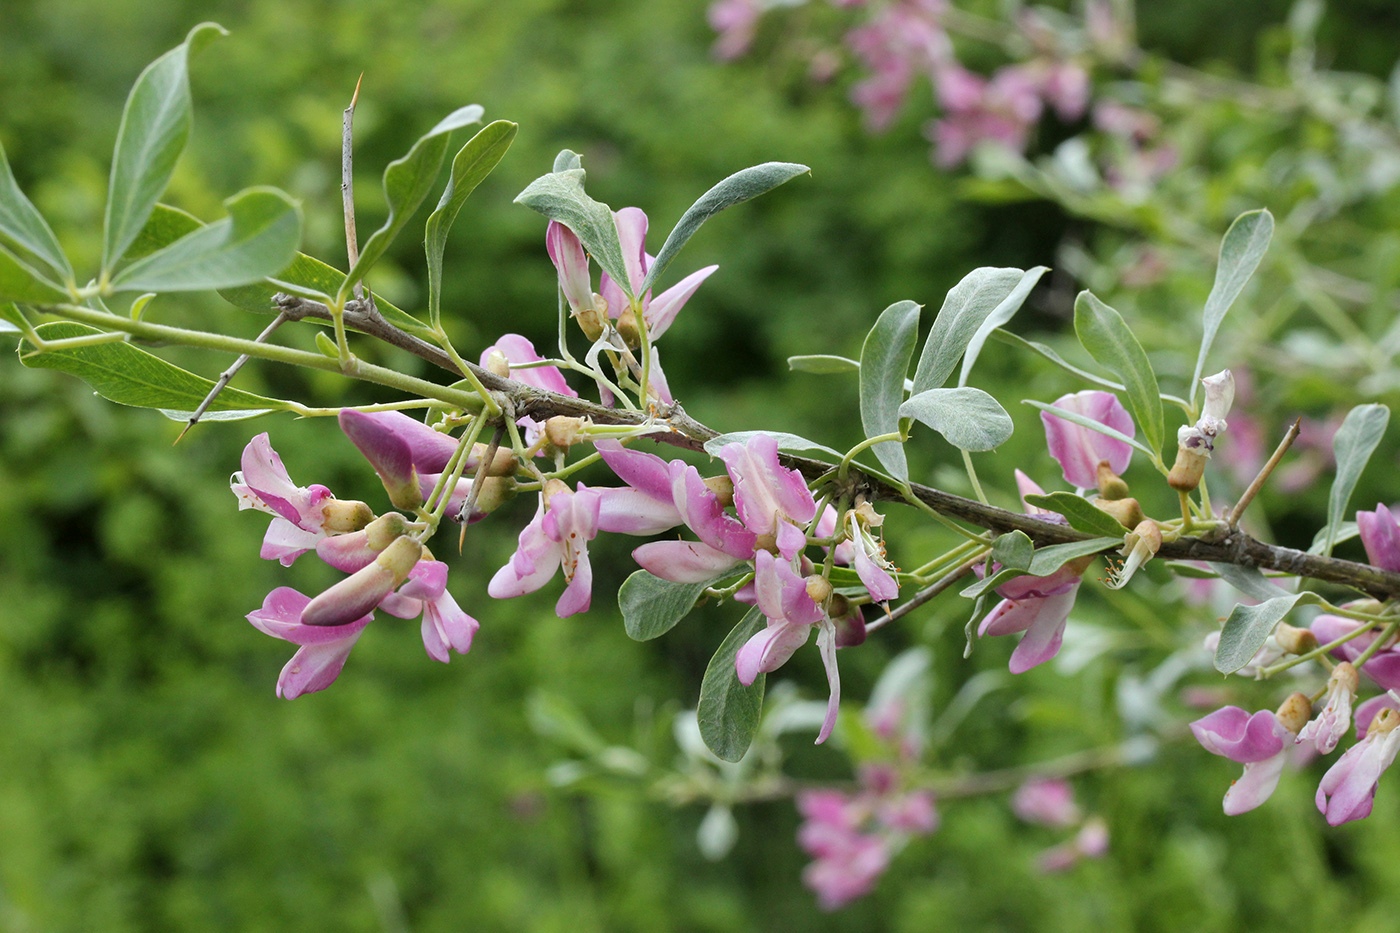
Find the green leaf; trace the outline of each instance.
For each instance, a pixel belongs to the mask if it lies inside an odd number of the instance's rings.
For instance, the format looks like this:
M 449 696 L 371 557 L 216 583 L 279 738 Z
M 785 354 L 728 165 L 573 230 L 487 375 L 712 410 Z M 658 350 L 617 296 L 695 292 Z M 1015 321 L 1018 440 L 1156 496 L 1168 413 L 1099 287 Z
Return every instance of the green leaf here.
M 969 598 L 978 598 L 1016 576 L 1027 575 L 1043 577 L 1052 574 L 1070 561 L 1122 546 L 1123 541 L 1120 537 L 1097 537 L 1080 541 L 1042 547 L 1035 550 L 1028 567 L 1024 570 L 1007 567 L 963 589 L 960 595 Z
M 337 303 L 343 303 L 353 289 L 377 262 L 426 198 L 435 183 L 448 148 L 452 131 L 480 121 L 484 112 L 480 106 L 474 104 L 462 107 L 450 114 L 417 140 L 407 154 L 387 165 L 383 177 L 383 188 L 389 215 L 384 223 L 364 245 L 358 258 L 336 296 Z
M 970 451 L 985 451 L 994 449 L 1010 437 L 1015 427 L 1011 418 L 996 400 L 982 390 L 970 387 L 935 388 L 913 395 L 898 408 L 900 417 L 911 417 L 932 428 L 958 449 Z
M 0 301 L 11 301 L 28 304 L 57 304 L 70 300 L 68 293 L 17 257 L 4 247 L 0 245 Z
M 690 612 L 703 592 L 714 580 L 687 584 L 676 583 L 657 577 L 644 570 L 638 570 L 629 576 L 619 589 L 618 600 L 626 632 L 635 641 L 647 641 L 665 634 Z
M 55 235 L 41 214 L 19 187 L 3 149 L 0 145 L 0 244 L 16 252 L 26 261 L 39 260 L 60 283 L 71 283 L 75 280 L 73 270 Z
M 1246 596 L 1262 603 L 1282 596 L 1293 595 L 1271 582 L 1256 568 L 1233 564 L 1212 562 L 1208 564 L 1215 574 Z
M 765 628 L 768 620 L 756 606 L 748 612 L 726 637 L 708 664 L 701 686 L 697 715 L 701 735 L 708 748 L 723 761 L 737 762 L 744 756 L 757 730 L 761 716 L 765 675 L 759 674 L 752 685 L 746 687 L 738 681 L 735 662 L 738 651 L 751 637 Z
M 987 317 L 980 325 L 967 346 L 963 359 L 958 385 L 965 386 L 972 369 L 986 341 L 992 332 L 1009 322 L 1021 307 L 1026 298 L 1045 272 L 1049 271 L 1048 267 L 1038 266 L 1024 272 L 1017 284 L 1007 296 Z
M 1243 213 L 1231 224 L 1222 241 L 1219 263 L 1213 285 L 1204 307 L 1202 339 L 1191 383 L 1190 397 L 1193 402 L 1204 370 L 1209 352 L 1223 318 L 1259 265 L 1269 245 L 1274 229 L 1274 218 L 1267 208 Z
M 792 163 L 770 162 L 744 169 L 722 180 L 703 195 L 685 212 L 672 230 L 650 266 L 639 293 L 645 295 L 686 243 L 706 220 L 726 208 L 761 195 L 801 174 L 811 172 L 808 166 Z
M 1226 674 L 1237 671 L 1249 663 L 1281 620 L 1297 605 L 1322 602 L 1315 593 L 1305 592 L 1278 596 L 1254 606 L 1237 605 L 1231 612 L 1222 629 L 1214 661 L 1215 669 Z
M 143 258 L 164 248 L 179 239 L 203 227 L 203 221 L 183 210 L 165 204 L 157 203 L 139 233 L 125 252 L 125 258 L 131 261 Z
M 1164 436 L 1164 421 L 1159 390 L 1155 374 L 1143 349 L 1117 311 L 1105 304 L 1087 290 L 1080 293 L 1075 302 L 1074 327 L 1081 344 L 1097 362 L 1118 376 L 1125 386 L 1125 396 L 1155 461 L 1159 460 Z
M 229 216 L 195 230 L 124 268 L 111 281 L 115 291 L 175 292 L 222 289 L 252 283 L 283 270 L 295 255 L 301 232 L 301 209 L 287 194 L 272 188 L 249 188 L 224 201 Z
M 173 420 L 186 420 L 213 388 L 214 383 L 167 362 L 126 342 L 112 342 L 58 350 L 27 356 L 34 348 L 21 344 L 21 362 L 27 367 L 59 370 L 82 379 L 103 397 L 118 404 L 159 410 Z M 290 403 L 226 387 L 211 405 L 205 420 L 234 420 L 292 408 Z M 52 341 L 102 334 L 99 329 L 72 322 L 51 322 L 35 328 L 41 340 Z
M 891 305 L 882 312 L 863 343 L 859 371 L 861 423 L 866 438 L 898 431 L 906 376 L 918 335 L 920 305 L 906 299 Z M 875 445 L 872 449 L 878 460 L 896 477 L 907 481 L 908 469 L 904 448 L 899 441 L 887 441 Z
M 841 374 L 860 371 L 860 363 L 855 360 L 837 355 L 818 354 L 792 356 L 787 359 L 790 371 L 801 372 L 820 375 Z
M 467 198 L 501 161 L 516 135 L 517 124 L 507 121 L 496 121 L 482 129 L 458 151 L 453 160 L 447 185 L 436 207 L 426 222 L 425 233 L 429 290 L 428 310 L 430 322 L 436 327 L 440 319 L 440 305 L 443 257 L 448 233 Z
M 608 206 L 589 197 L 584 190 L 585 172 L 581 167 L 542 176 L 534 181 L 516 197 L 515 201 L 569 228 L 580 240 L 589 254 L 630 298 L 635 297 L 627 274 L 613 213 Z
M 169 181 L 188 137 L 192 118 L 187 68 L 188 57 L 217 35 L 228 34 L 220 25 L 204 22 L 192 29 L 183 43 L 148 65 L 135 82 L 125 105 L 114 150 L 104 222 L 104 242 L 102 264 L 104 276 L 111 272 L 140 232 Z
M 1390 414 L 1388 407 L 1383 404 L 1373 403 L 1356 406 L 1348 414 L 1333 439 L 1336 468 L 1328 502 L 1327 536 L 1322 552 L 1324 556 L 1329 555 L 1359 477 L 1382 438 L 1387 427 Z
M 1028 569 L 1034 555 L 1034 545 L 1030 538 L 1022 531 L 1016 530 L 998 536 L 993 543 L 991 554 L 993 560 L 1005 567 L 1023 571 Z
M 0 302 L 0 333 L 16 333 L 21 332 L 24 319 L 16 305 L 8 302 Z
M 1128 444 L 1151 458 L 1154 454 L 1141 442 L 1110 427 L 1085 416 L 1047 403 L 1028 399 L 1022 400 L 1022 404 L 1028 404 L 1042 411 L 1048 412 L 1073 423 L 1105 435 Z
M 1022 282 L 1026 274 L 1020 269 L 983 267 L 973 270 L 949 291 L 924 345 L 914 377 L 913 395 L 943 385 L 985 320 L 1001 306 Z
M 1036 353 L 1062 369 L 1084 380 L 1109 391 L 1120 392 L 1124 391 L 1124 385 L 1089 372 L 1066 361 L 1052 348 L 1044 344 L 1026 339 L 1009 331 L 998 329 L 991 334 L 998 341 Z
M 1047 495 L 1029 495 L 1024 497 L 1027 504 L 1052 511 L 1065 517 L 1074 529 L 1095 535 L 1124 537 L 1130 531 L 1110 515 L 1082 497 L 1068 492 L 1058 491 Z
M 1333 546 L 1353 539 L 1359 536 L 1359 527 L 1355 521 L 1348 521 L 1338 524 L 1331 542 Z M 1328 546 L 1328 537 L 1331 526 L 1325 526 L 1317 531 L 1307 553 L 1321 555 Z
M 582 170 L 582 158 L 579 154 L 568 149 L 564 149 L 557 155 L 553 164 L 552 171 L 558 173 L 577 169 Z
M 801 457 L 839 461 L 843 455 L 833 449 L 790 433 L 763 431 L 740 431 L 719 435 L 705 442 L 704 448 L 711 457 L 717 457 L 724 446 L 733 443 L 746 444 L 754 435 L 767 434 L 775 439 L 780 452 Z

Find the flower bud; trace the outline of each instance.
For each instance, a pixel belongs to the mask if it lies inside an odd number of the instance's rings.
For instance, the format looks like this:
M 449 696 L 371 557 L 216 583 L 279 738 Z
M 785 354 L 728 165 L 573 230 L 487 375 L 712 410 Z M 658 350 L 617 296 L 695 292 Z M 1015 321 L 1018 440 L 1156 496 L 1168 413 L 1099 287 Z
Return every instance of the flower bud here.
M 834 591 L 830 582 L 826 577 L 819 575 L 806 577 L 805 586 L 808 597 L 816 604 L 822 605 L 831 597 Z
M 573 315 L 585 337 L 591 342 L 596 342 L 603 334 L 607 317 L 607 302 L 601 295 L 593 293 L 593 308 L 576 310 Z
M 382 552 L 407 531 L 407 521 L 403 515 L 397 512 L 389 512 L 375 520 L 365 529 L 367 533 L 367 545 L 376 552 Z
M 471 514 L 465 517 L 466 524 L 475 523 L 493 512 L 506 502 L 513 498 L 516 492 L 516 482 L 512 476 L 487 477 L 480 480 L 480 490 L 477 495 Z M 455 520 L 462 522 L 464 517 L 459 514 Z M 461 504 L 465 506 L 465 501 Z
M 510 366 L 509 361 L 505 354 L 498 350 L 494 350 L 489 354 L 484 368 L 485 368 L 494 375 L 504 378 L 510 378 Z
M 308 603 L 302 612 L 300 621 L 305 625 L 330 626 L 348 624 L 371 612 L 382 600 L 407 579 L 409 574 L 422 556 L 422 544 L 407 536 L 401 536 L 390 545 L 370 564 L 324 591 Z
M 640 327 L 638 323 L 635 310 L 629 307 L 625 309 L 615 322 L 616 329 L 628 347 L 635 349 L 640 346 Z
M 1100 498 L 1091 500 L 1092 504 L 1111 516 L 1126 528 L 1132 529 L 1144 520 L 1144 514 L 1137 499 L 1132 497 L 1117 499 L 1106 499 Z
M 560 449 L 567 449 L 573 445 L 588 422 L 585 418 L 563 416 L 553 416 L 545 421 L 545 433 L 549 443 Z
M 323 523 L 322 528 L 327 534 L 334 535 L 358 531 L 373 521 L 375 517 L 371 508 L 365 502 L 353 500 L 328 499 L 322 506 Z
M 1286 623 L 1280 623 L 1275 629 L 1273 636 L 1276 643 L 1286 654 L 1301 655 L 1319 646 L 1315 633 L 1308 629 L 1297 628 Z
M 1295 692 L 1289 696 L 1277 710 L 1275 714 L 1279 723 L 1296 735 L 1301 731 L 1311 718 L 1312 714 L 1312 704 L 1308 696 L 1299 692 Z
M 1102 460 L 1098 463 L 1096 472 L 1098 489 L 1101 497 L 1105 500 L 1121 500 L 1127 498 L 1129 494 L 1128 484 L 1112 470 L 1108 460 Z
M 1189 492 L 1195 490 L 1200 482 L 1211 451 L 1204 446 L 1204 441 L 1199 435 L 1189 433 L 1185 436 L 1179 435 L 1179 445 L 1176 459 L 1168 475 L 1168 484 L 1174 489 L 1180 492 Z M 1180 432 L 1192 432 L 1191 428 L 1183 427 Z
M 508 447 L 498 447 L 494 456 L 486 470 L 486 475 L 493 476 L 511 476 L 515 471 L 515 460 L 514 455 Z M 464 469 L 464 474 L 475 475 L 490 445 L 478 443 L 474 445 Z
M 708 489 L 715 494 L 722 508 L 734 505 L 734 484 L 732 478 L 726 474 L 705 478 L 703 482 Z
M 851 605 L 841 594 L 834 594 L 829 605 L 829 613 L 836 629 L 835 645 L 839 648 L 858 646 L 866 640 L 868 634 L 861 607 Z

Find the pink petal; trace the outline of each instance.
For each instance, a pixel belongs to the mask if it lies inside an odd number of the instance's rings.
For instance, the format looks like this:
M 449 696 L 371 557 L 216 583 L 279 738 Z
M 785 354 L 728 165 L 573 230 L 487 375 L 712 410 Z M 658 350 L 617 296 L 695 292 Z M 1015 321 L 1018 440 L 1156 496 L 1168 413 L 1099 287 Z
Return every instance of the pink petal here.
M 1050 453 L 1059 462 L 1067 482 L 1079 488 L 1097 488 L 1097 464 L 1106 459 L 1114 473 L 1122 474 L 1130 464 L 1133 450 L 1130 445 L 1068 421 L 1049 412 L 1042 412 L 1041 417 L 1046 433 Z M 1088 390 L 1058 398 L 1053 406 L 1076 413 L 1112 428 L 1129 437 L 1135 436 L 1135 430 L 1131 417 L 1113 393 L 1096 390 Z
M 634 549 L 632 556 L 641 567 L 656 576 L 678 583 L 697 583 L 712 580 L 726 571 L 740 566 L 743 561 L 701 542 L 675 540 L 651 542 Z
M 277 697 L 291 700 L 305 694 L 323 690 L 337 678 L 359 636 L 357 632 L 351 636 L 332 642 L 301 647 L 283 668 L 277 684 Z
M 649 334 L 653 341 L 659 338 L 670 327 L 676 316 L 698 288 L 719 266 L 711 265 L 696 271 L 651 300 L 644 315 Z

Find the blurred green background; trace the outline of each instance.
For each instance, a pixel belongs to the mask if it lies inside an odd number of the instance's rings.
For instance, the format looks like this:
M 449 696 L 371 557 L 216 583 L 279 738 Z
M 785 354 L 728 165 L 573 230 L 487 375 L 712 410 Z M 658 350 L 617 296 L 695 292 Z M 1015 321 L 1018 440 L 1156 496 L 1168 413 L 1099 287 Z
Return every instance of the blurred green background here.
M 286 704 L 272 690 L 289 650 L 242 621 L 273 585 L 324 588 L 336 575 L 305 560 L 289 571 L 256 559 L 264 520 L 238 512 L 225 482 L 249 436 L 269 430 L 294 479 L 384 506 L 381 489 L 331 423 L 281 419 L 200 427 L 173 449 L 177 424 L 103 403 L 76 381 L 9 362 L 0 373 L 0 931 L 137 930 L 1151 930 L 1318 929 L 1344 915 L 1353 930 L 1394 930 L 1400 791 L 1385 780 L 1371 820 L 1328 832 L 1310 802 L 1319 767 L 1288 777 L 1266 809 L 1227 821 L 1218 802 L 1236 768 L 1178 741 L 1147 766 L 1079 780 L 1081 803 L 1110 822 L 1111 854 L 1059 877 L 1037 875 L 1033 856 L 1058 837 L 1014 822 L 1002 797 L 944 803 L 942 829 L 900 855 L 874 895 L 837 914 L 821 914 L 802 885 L 792 803 L 780 800 L 739 810 L 740 842 L 726 861 L 706 862 L 693 842 L 702 807 L 669 808 L 637 784 L 602 780 L 565 793 L 545 779 L 562 748 L 532 728 L 527 702 L 541 691 L 577 709 L 608 742 L 635 745 L 662 768 L 675 756 L 668 716 L 694 699 L 706 661 L 734 618 L 709 609 L 656 643 L 626 640 L 610 595 L 629 570 L 629 541 L 598 541 L 594 612 L 564 621 L 553 617 L 554 587 L 532 598 L 493 604 L 484 590 L 534 506 L 523 501 L 470 532 L 453 566 L 452 592 L 483 624 L 472 653 L 443 667 L 426 661 L 414 626 L 374 625 L 331 690 Z M 707 224 L 674 269 L 721 264 L 666 338 L 667 375 L 689 412 L 720 429 L 781 428 L 842 448 L 860 438 L 853 382 L 784 375 L 790 353 L 854 354 L 879 309 L 907 297 L 931 306 L 974 265 L 1053 265 L 1065 239 L 1094 241 L 1093 227 L 1043 203 L 980 205 L 958 198 L 958 180 L 932 170 L 916 121 L 872 138 L 836 87 L 814 87 L 782 59 L 715 64 L 702 2 L 289 2 L 285 0 L 5 0 L 0 6 L 0 137 L 18 176 L 82 269 L 96 260 L 110 149 L 126 91 L 142 67 L 207 18 L 232 31 L 192 62 L 195 133 L 167 199 L 207 219 L 241 186 L 272 183 L 303 200 L 307 251 L 335 262 L 343 253 L 338 186 L 340 112 L 363 71 L 356 162 L 362 232 L 382 221 L 378 173 L 442 115 L 469 101 L 521 126 L 504 164 L 470 199 L 450 242 L 443 304 L 467 356 L 508 330 L 548 343 L 555 324 L 555 280 L 543 248 L 544 220 L 510 201 L 565 146 L 584 154 L 592 196 L 649 211 L 655 242 L 695 197 L 733 170 L 771 159 L 808 163 L 813 173 Z M 1119 702 L 1178 641 L 1173 628 L 1203 635 L 1215 621 L 1157 577 L 1132 591 L 1083 601 L 1074 618 L 1103 642 L 1069 675 L 1041 668 L 989 698 L 934 764 L 952 770 L 1009 766 L 1116 741 L 1144 723 L 1120 723 Z M 1003 671 L 1010 645 L 988 644 L 961 661 L 965 607 L 952 598 L 842 657 L 847 695 L 858 701 L 895 651 L 922 642 L 936 651 L 936 709 L 976 670 Z M 1143 9 L 1143 44 L 1192 60 L 1250 68 L 1258 32 L 1287 14 L 1284 2 L 1233 5 L 1224 29 L 1217 4 L 1173 2 Z M 1386 4 L 1353 2 L 1328 17 L 1327 38 L 1344 67 L 1385 75 L 1399 32 Z M 990 347 L 978 383 L 1013 402 L 1078 389 L 1039 363 Z M 330 406 L 375 397 L 332 378 L 264 370 L 239 376 L 243 388 L 302 394 Z M 1016 409 L 1018 437 L 979 467 L 1002 488 L 1016 465 L 1051 478 L 1035 419 Z M 374 283 L 408 310 L 422 306 L 422 244 L 405 234 Z M 1016 329 L 1049 340 L 1065 329 L 1075 283 L 1062 277 L 1032 300 Z M 162 299 L 148 311 L 254 334 L 264 322 L 223 304 Z M 808 781 L 849 779 L 844 759 L 792 736 L 792 772 Z M 926 440 L 915 472 L 962 492 L 949 449 Z M 1159 306 L 1161 332 L 1204 294 L 1209 278 Z M 782 675 L 821 695 L 816 657 L 797 659 Z M 1323 508 L 1316 495 L 1290 503 L 1285 519 L 1314 525 Z M 178 357 L 212 375 L 227 361 Z

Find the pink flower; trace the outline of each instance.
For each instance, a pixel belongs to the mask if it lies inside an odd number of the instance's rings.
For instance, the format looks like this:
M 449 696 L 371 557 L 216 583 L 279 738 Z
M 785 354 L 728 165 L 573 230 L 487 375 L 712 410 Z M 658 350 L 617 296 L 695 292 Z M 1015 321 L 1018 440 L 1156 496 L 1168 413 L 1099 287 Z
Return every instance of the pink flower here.
M 604 461 L 628 486 L 596 489 L 601 498 L 598 524 L 601 531 L 641 535 L 655 534 L 682 524 L 684 520 L 674 503 L 670 465 L 659 456 L 626 448 L 617 440 L 603 439 L 595 442 L 595 447 Z
M 265 536 L 260 555 L 263 559 L 276 560 L 289 567 L 298 556 L 313 548 L 326 533 L 324 529 L 324 505 L 334 498 L 329 489 L 318 484 L 307 487 L 297 487 L 291 481 L 279 455 L 271 446 L 267 432 L 250 439 L 243 452 L 240 471 L 233 474 L 230 487 L 238 499 L 240 510 L 251 508 L 274 516 Z
M 654 298 L 649 293 L 638 298 L 650 339 L 654 342 L 670 327 L 676 316 L 699 287 L 719 266 L 711 265 L 694 272 Z M 654 258 L 644 250 L 648 222 L 646 215 L 640 208 L 628 207 L 615 212 L 614 217 L 630 287 L 634 294 L 640 289 Z M 625 293 L 604 271 L 600 276 L 599 294 L 607 301 L 608 315 L 616 321 L 630 305 Z
M 695 468 L 675 459 L 668 466 L 673 504 L 686 525 L 700 537 L 700 541 L 679 540 L 650 542 L 635 549 L 632 554 L 638 564 L 652 574 L 674 582 L 705 582 L 753 558 L 758 536 L 725 511 L 716 494 L 708 488 Z
M 1400 522 L 1387 506 L 1380 504 L 1372 511 L 1357 511 L 1356 518 L 1359 532 L 1370 563 L 1387 571 L 1400 571 Z
M 508 333 L 501 336 L 495 344 L 482 351 L 479 365 L 489 369 L 494 355 L 498 364 L 503 359 L 511 378 L 531 386 L 569 397 L 577 397 L 578 393 L 570 387 L 557 367 L 527 365 L 542 363 L 544 358 L 537 354 L 533 345 L 527 338 L 517 334 Z M 518 419 L 517 423 L 526 428 L 526 442 L 533 445 L 543 430 L 539 422 L 527 416 Z
M 1061 418 L 1050 412 L 1042 412 L 1041 417 L 1045 430 L 1050 453 L 1060 465 L 1067 483 L 1080 488 L 1098 488 L 1098 463 L 1106 461 L 1113 473 L 1122 475 L 1131 462 L 1133 448 L 1128 444 Z M 1061 397 L 1054 402 L 1054 407 L 1069 411 L 1105 425 L 1131 438 L 1136 434 L 1132 418 L 1113 393 L 1096 390 L 1087 390 Z
M 1012 796 L 1011 805 L 1016 816 L 1026 822 L 1043 826 L 1063 828 L 1071 826 L 1079 822 L 1081 816 L 1079 808 L 1075 802 L 1072 787 L 1065 780 L 1048 778 L 1033 778 L 1023 783 Z
M 299 645 L 298 650 L 283 669 L 277 683 L 277 697 L 294 699 L 304 694 L 325 689 L 336 679 L 364 627 L 372 620 L 372 613 L 338 626 L 307 625 L 301 622 L 301 614 L 311 599 L 290 587 L 278 587 L 268 594 L 261 609 L 248 614 L 247 618 L 255 627 L 266 634 Z
M 801 472 L 781 466 L 776 439 L 766 434 L 754 434 L 745 444 L 729 443 L 719 453 L 733 481 L 736 510 L 745 528 L 757 535 L 771 536 L 783 558 L 791 560 L 807 545 L 805 527 L 816 515 L 816 504 Z
M 875 602 L 885 602 L 898 596 L 898 583 L 891 572 L 895 569 L 886 557 L 883 541 L 875 537 L 871 530 L 883 522 L 883 517 L 874 512 L 867 502 L 857 508 L 846 511 L 849 539 L 852 546 L 854 565 L 858 576 Z
M 1227 706 L 1191 723 L 1190 728 L 1199 742 L 1207 751 L 1245 765 L 1241 778 L 1232 784 L 1224 798 L 1224 812 L 1228 815 L 1237 815 L 1258 807 L 1272 794 L 1278 783 L 1289 752 L 1298 740 L 1294 732 L 1274 713 L 1266 710 L 1250 714 L 1236 706 Z M 1301 698 L 1304 706 L 1310 707 L 1305 697 Z
M 736 671 L 739 681 L 747 686 L 753 683 L 759 673 L 771 672 L 784 664 L 808 639 L 813 628 L 819 628 L 818 643 L 827 676 L 830 693 L 827 713 L 817 739 L 818 744 L 824 742 L 834 727 L 839 709 L 840 687 L 836 656 L 836 628 L 824 610 L 809 595 L 806 579 L 798 575 L 787 562 L 764 550 L 759 550 L 755 556 L 755 595 L 758 606 L 768 620 L 767 627 L 753 636 L 741 647 L 736 656 Z
M 1068 870 L 1085 858 L 1100 858 L 1107 852 L 1109 843 L 1108 826 L 1102 818 L 1094 817 L 1086 821 L 1072 840 L 1044 851 L 1037 859 L 1037 869 L 1043 873 L 1056 873 Z
M 557 271 L 560 287 L 573 312 L 578 313 L 594 310 L 595 306 L 594 294 L 591 287 L 591 275 L 587 254 L 581 242 L 569 228 L 556 221 L 549 221 L 546 234 L 546 250 Z
M 562 618 L 587 610 L 591 603 L 592 572 L 586 544 L 598 533 L 601 502 L 600 492 L 581 485 L 572 493 L 562 481 L 550 480 L 541 496 L 539 508 L 534 518 L 520 534 L 518 548 L 508 563 L 494 575 L 488 586 L 488 594 L 496 598 L 509 598 L 538 590 L 552 579 L 556 571 L 562 570 L 567 586 L 556 605 L 556 613 Z
M 1380 711 L 1371 722 L 1362 740 L 1344 753 L 1322 778 L 1315 797 L 1316 804 L 1332 827 L 1370 815 L 1380 775 L 1392 764 L 1400 747 L 1400 713 L 1388 708 Z

